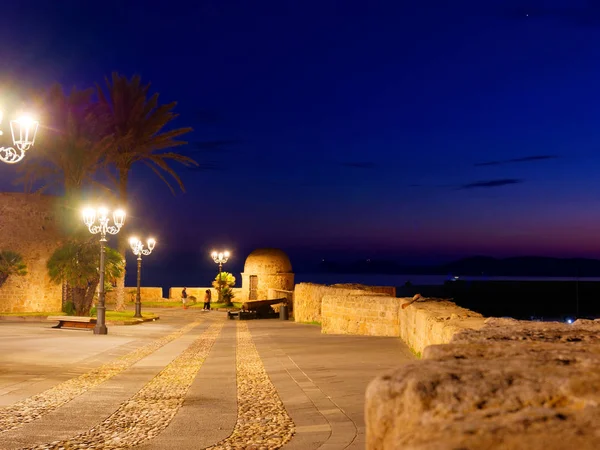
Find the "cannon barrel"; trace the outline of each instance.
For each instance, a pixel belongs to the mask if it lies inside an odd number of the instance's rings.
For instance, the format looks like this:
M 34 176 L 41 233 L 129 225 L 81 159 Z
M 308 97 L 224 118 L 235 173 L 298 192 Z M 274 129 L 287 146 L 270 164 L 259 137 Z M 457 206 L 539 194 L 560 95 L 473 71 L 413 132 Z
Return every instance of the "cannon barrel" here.
M 249 311 L 256 311 L 260 309 L 265 307 L 270 306 L 281 303 L 286 303 L 288 299 L 284 298 L 279 299 L 261 300 L 257 300 L 247 301 L 242 304 L 242 310 Z

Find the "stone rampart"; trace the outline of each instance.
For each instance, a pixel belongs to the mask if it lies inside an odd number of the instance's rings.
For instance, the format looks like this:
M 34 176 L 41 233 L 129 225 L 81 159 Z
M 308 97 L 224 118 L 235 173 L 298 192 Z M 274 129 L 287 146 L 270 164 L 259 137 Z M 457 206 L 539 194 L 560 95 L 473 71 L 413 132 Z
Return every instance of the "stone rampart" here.
M 367 295 L 375 293 L 381 293 L 395 296 L 395 288 L 382 286 L 370 286 L 351 284 L 322 285 L 310 283 L 300 283 L 295 285 L 293 298 L 294 320 L 297 322 L 322 322 L 321 307 L 323 297 L 327 295 L 339 295 L 343 296 L 354 295 Z
M 482 315 L 460 307 L 449 301 L 416 301 L 403 310 L 402 304 L 407 303 L 412 299 L 390 297 L 383 294 L 375 294 L 363 291 L 350 291 L 350 292 L 325 295 L 322 300 L 322 332 L 332 334 L 351 334 L 375 336 L 398 336 L 417 354 L 421 354 L 426 347 L 431 345 L 448 343 L 456 333 L 469 329 L 477 329 L 483 327 L 485 319 Z
M 169 299 L 163 297 L 163 289 L 160 287 L 140 287 L 140 292 L 141 302 L 156 302 L 169 301 Z M 134 302 L 136 297 L 137 287 L 125 287 L 126 302 Z M 116 302 L 116 291 L 111 291 L 106 293 L 106 304 L 112 304 Z
M 403 365 L 393 372 L 378 377 L 367 387 L 365 411 L 367 450 L 434 449 L 507 449 L 550 450 L 567 449 L 590 450 L 600 448 L 600 435 L 597 431 L 600 425 L 600 321 L 579 320 L 572 324 L 517 321 L 510 319 L 489 319 L 481 330 L 468 330 L 456 333 L 449 344 L 429 346 L 425 349 L 422 360 Z
M 0 250 L 11 250 L 20 254 L 27 267 L 27 276 L 11 276 L 0 289 L 0 312 L 14 312 L 61 311 L 62 287 L 51 282 L 48 276 L 46 264 L 53 252 L 61 245 L 62 239 L 58 223 L 59 205 L 59 198 L 45 195 L 13 193 L 0 193 Z
M 427 346 L 432 345 L 449 343 L 454 335 L 465 330 L 482 328 L 486 319 L 480 314 L 461 307 L 450 301 L 426 301 L 416 301 L 404 309 L 398 308 L 400 332 L 399 336 L 416 354 L 421 354 Z M 402 304 L 407 302 L 411 299 L 402 299 Z
M 346 295 L 324 295 L 322 302 L 322 332 L 330 334 L 347 334 L 377 336 L 400 336 L 400 326 L 398 310 L 400 306 L 400 299 L 382 294 L 365 293 L 359 296 L 353 293 Z

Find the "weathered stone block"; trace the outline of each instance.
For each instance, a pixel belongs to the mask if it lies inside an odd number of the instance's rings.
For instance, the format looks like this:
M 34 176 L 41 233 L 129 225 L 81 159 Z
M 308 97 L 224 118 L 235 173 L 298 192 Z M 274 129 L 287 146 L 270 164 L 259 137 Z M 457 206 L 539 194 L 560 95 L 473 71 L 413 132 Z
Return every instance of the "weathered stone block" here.
M 600 448 L 600 375 L 600 321 L 578 321 L 573 325 L 523 322 L 493 318 L 480 330 L 464 331 L 454 336 L 451 344 L 427 347 L 423 360 L 408 364 L 373 381 L 368 388 L 366 398 L 367 448 L 372 450 L 413 449 L 522 449 L 535 450 L 572 449 L 584 450 Z

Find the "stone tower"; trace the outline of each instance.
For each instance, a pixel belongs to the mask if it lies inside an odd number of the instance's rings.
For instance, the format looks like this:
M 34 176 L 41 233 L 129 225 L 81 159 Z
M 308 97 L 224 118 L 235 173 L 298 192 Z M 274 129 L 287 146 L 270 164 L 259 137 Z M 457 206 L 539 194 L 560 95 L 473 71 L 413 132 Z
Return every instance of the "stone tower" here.
M 254 300 L 259 300 L 268 299 L 268 289 L 275 289 L 293 291 L 294 287 L 294 275 L 290 261 L 287 255 L 281 249 L 268 248 L 254 250 L 246 259 L 242 275 L 242 297 L 239 301 Z

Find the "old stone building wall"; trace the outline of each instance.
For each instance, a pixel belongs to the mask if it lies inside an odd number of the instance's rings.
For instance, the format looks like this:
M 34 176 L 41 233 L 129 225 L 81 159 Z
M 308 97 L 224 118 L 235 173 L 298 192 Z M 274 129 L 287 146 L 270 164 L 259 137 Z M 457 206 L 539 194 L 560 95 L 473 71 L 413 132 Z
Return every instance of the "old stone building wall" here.
M 51 283 L 47 274 L 46 262 L 61 242 L 62 238 L 58 224 L 59 198 L 34 194 L 8 193 L 0 193 L 0 250 L 11 250 L 21 254 L 26 265 L 28 274 L 24 276 L 11 276 L 0 289 L 0 312 L 60 311 L 62 297 L 61 286 Z

